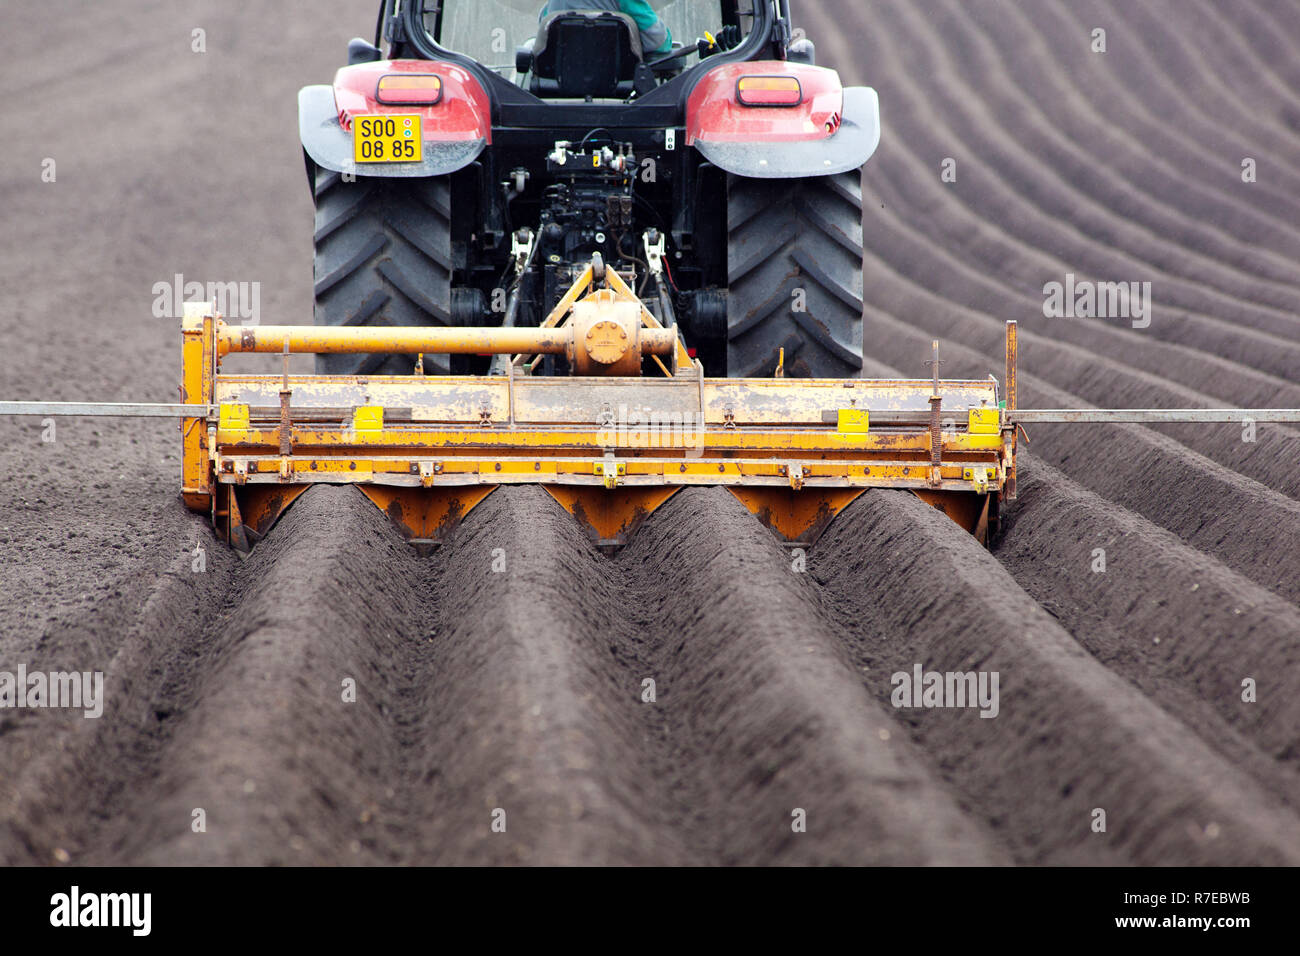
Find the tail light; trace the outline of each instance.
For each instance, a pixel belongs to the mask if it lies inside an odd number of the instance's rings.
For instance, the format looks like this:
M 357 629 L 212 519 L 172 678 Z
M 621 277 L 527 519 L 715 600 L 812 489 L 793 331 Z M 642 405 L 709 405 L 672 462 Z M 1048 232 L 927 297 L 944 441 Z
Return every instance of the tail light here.
M 376 98 L 379 103 L 389 105 L 435 105 L 442 99 L 442 78 L 433 74 L 387 74 L 379 79 L 376 92 Z
M 737 81 L 736 96 L 737 102 L 747 107 L 795 107 L 802 103 L 802 89 L 799 79 L 793 76 L 751 75 L 742 77 Z

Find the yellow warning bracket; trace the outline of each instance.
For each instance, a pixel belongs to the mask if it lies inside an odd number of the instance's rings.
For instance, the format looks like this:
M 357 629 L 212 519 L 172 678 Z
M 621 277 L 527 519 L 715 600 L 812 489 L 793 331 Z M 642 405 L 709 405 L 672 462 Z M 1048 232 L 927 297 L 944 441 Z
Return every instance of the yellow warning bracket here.
M 602 477 L 604 486 L 609 490 L 617 487 L 619 477 L 627 474 L 627 463 L 604 460 L 594 463 L 593 470 L 595 474 Z
M 973 407 L 969 410 L 968 423 L 968 433 L 975 434 L 995 435 L 1001 432 L 1000 409 L 988 407 Z
M 384 411 L 382 406 L 375 406 L 358 406 L 353 413 L 353 430 L 359 433 L 382 433 L 384 426 Z
M 248 405 L 236 405 L 230 402 L 222 402 L 221 409 L 217 416 L 217 431 L 228 434 L 232 432 L 248 432 Z
M 867 409 L 843 408 L 838 410 L 837 432 L 847 434 L 865 434 L 869 432 L 869 413 Z

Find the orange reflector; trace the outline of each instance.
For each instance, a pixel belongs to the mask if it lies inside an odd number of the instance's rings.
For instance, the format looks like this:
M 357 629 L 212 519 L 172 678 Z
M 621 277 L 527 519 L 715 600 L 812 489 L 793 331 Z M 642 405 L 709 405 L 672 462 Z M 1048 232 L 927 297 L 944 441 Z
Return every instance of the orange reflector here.
M 377 102 L 390 105 L 434 105 L 442 99 L 442 80 L 438 75 L 428 74 L 388 74 L 379 79 L 376 94 Z
M 802 89 L 798 78 L 791 76 L 763 76 L 743 76 L 737 81 L 736 98 L 741 105 L 755 107 L 792 107 L 800 105 L 802 101 Z

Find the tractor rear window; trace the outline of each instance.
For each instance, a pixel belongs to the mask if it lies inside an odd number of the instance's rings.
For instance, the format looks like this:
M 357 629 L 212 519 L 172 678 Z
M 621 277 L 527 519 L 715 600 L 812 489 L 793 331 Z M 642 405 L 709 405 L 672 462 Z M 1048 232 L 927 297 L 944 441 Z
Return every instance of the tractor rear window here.
M 509 79 L 518 80 L 515 71 L 515 49 L 538 35 L 540 13 L 547 0 L 447 0 L 441 4 L 426 0 L 424 18 L 429 33 L 444 47 L 470 56 Z M 649 0 L 650 5 L 670 32 L 675 44 L 692 44 L 707 31 L 716 34 L 723 24 L 724 8 L 735 8 L 735 0 Z M 740 21 L 743 29 L 748 30 L 752 18 L 742 14 Z M 747 12 L 750 8 L 749 0 L 741 0 L 739 7 Z

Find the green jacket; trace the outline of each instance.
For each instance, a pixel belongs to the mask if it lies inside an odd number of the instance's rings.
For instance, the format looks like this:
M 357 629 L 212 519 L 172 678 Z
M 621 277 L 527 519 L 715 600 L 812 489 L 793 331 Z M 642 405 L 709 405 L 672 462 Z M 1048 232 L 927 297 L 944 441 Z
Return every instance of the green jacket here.
M 572 10 L 606 10 L 626 13 L 635 21 L 639 29 L 643 53 L 653 54 L 670 52 L 672 45 L 672 38 L 670 32 L 646 0 L 548 0 L 541 10 L 540 17 L 545 18 L 548 14 Z

